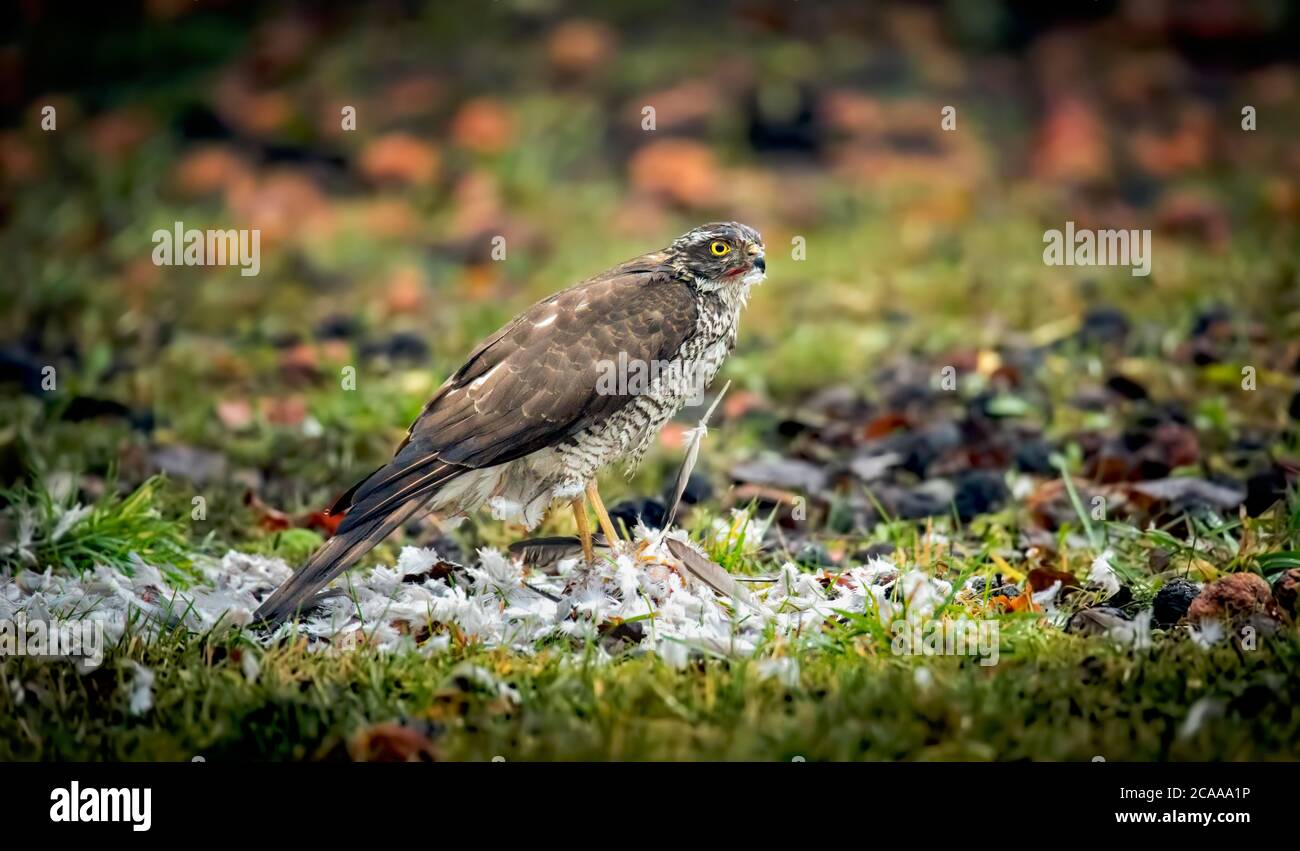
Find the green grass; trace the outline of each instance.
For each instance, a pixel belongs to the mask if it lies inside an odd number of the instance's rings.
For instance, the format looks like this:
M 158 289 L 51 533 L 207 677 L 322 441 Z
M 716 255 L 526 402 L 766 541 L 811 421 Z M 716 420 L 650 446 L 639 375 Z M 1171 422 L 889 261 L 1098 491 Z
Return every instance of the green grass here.
M 340 654 L 312 652 L 297 640 L 262 649 L 243 634 L 200 635 L 177 630 L 146 642 L 133 627 L 94 673 L 82 674 L 69 662 L 0 657 L 0 760 L 152 760 L 345 759 L 357 756 L 356 738 L 374 725 L 395 721 L 428 740 L 429 752 L 447 760 L 787 760 L 798 756 L 810 760 L 1231 760 L 1300 758 L 1300 719 L 1289 710 L 1300 696 L 1300 645 L 1293 625 L 1251 647 L 1234 641 L 1206 651 L 1180 631 L 1158 632 L 1150 649 L 1132 650 L 1047 627 L 1036 614 L 994 614 L 999 631 L 996 665 L 982 666 L 977 656 L 894 655 L 889 632 L 870 613 L 827 625 L 809 653 L 771 636 L 753 659 L 694 658 L 680 670 L 651 655 L 623 654 L 602 662 L 594 648 L 551 643 L 528 655 L 461 644 L 430 658 L 413 649 L 387 654 L 364 648 Z M 1106 523 L 1112 559 L 1144 606 L 1162 582 L 1189 570 L 1255 569 L 1270 575 L 1293 562 L 1298 528 L 1294 504 L 1263 518 L 1199 527 L 1197 552 L 1167 532 Z M 941 538 L 896 520 L 876 531 L 897 543 L 896 561 L 948 578 L 957 588 L 970 575 L 992 576 L 1006 567 L 992 556 L 1009 531 L 1001 514 L 966 529 L 969 553 L 956 556 Z M 152 708 L 138 715 L 130 714 L 131 662 L 155 672 Z M 713 554 L 743 573 L 766 569 L 739 539 L 713 541 Z M 766 661 L 789 656 L 798 662 L 796 685 L 764 674 Z M 989 603 L 949 600 L 936 614 L 957 619 Z M 1165 573 L 1146 569 L 1148 551 L 1158 547 L 1172 552 Z M 1094 551 L 1070 551 L 1064 561 L 1081 577 Z M 298 546 L 281 533 L 263 539 L 271 549 Z M 1088 606 L 1094 595 L 1078 591 L 1070 605 Z M 467 665 L 487 672 L 487 677 L 465 675 Z
M 1300 730 L 1289 709 L 1299 695 L 1300 644 L 1292 626 L 1250 650 L 1231 644 L 1207 652 L 1179 635 L 1159 635 L 1151 650 L 1124 651 L 1101 639 L 1069 635 L 1026 615 L 1002 615 L 998 665 L 983 668 L 974 658 L 893 656 L 888 631 L 872 616 L 848 617 L 823 632 L 817 652 L 800 654 L 798 686 L 788 688 L 761 673 L 763 661 L 795 652 L 772 638 L 753 660 L 704 658 L 679 671 L 651 656 L 624 656 L 598 663 L 592 653 L 553 644 L 530 656 L 458 645 L 433 659 L 413 650 L 384 655 L 366 648 L 340 655 L 308 652 L 300 643 L 261 649 L 241 635 L 206 636 L 175 632 L 149 644 L 132 631 L 98 672 L 82 675 L 69 663 L 0 657 L 0 759 L 329 759 L 349 757 L 349 741 L 372 724 L 396 720 L 429 735 L 434 753 L 445 759 L 792 759 L 936 759 L 1191 760 L 1300 758 Z M 1064 546 L 1073 524 L 1062 527 L 1060 565 L 1082 578 L 1102 547 L 1142 607 L 1162 584 L 1177 575 L 1206 580 L 1232 570 L 1255 570 L 1270 579 L 1297 563 L 1300 546 L 1300 498 L 1259 518 L 1181 519 L 1194 534 L 1091 519 L 1080 496 L 1073 496 L 1076 525 L 1087 545 Z M 60 535 L 54 533 L 71 505 L 42 487 L 8 491 L 5 521 L 34 517 L 29 545 L 41 563 L 72 572 L 99 562 L 129 571 L 135 553 L 153 563 L 183 564 L 203 544 L 185 513 L 189 491 L 174 492 L 156 477 L 124 497 L 110 489 Z M 1011 567 L 997 555 L 1015 542 L 1023 508 L 1013 505 L 963 526 L 950 516 L 925 523 L 891 520 L 849 537 L 854 548 L 888 540 L 900 567 L 921 569 L 959 586 L 972 575 L 991 577 Z M 703 510 L 690 523 L 712 557 L 735 573 L 771 573 L 787 555 L 760 552 L 745 536 L 745 524 L 725 512 Z M 300 561 L 320 540 L 314 531 L 249 532 L 244 549 Z M 128 659 L 155 671 L 153 709 L 131 716 Z M 464 663 L 483 667 L 520 695 L 516 703 L 453 674 Z M 1210 712 L 1201 730 L 1181 733 L 1197 701 Z M 955 618 L 971 613 L 955 596 L 940 607 L 937 616 Z M 731 534 L 712 534 L 714 517 L 731 519 Z M 1070 599 L 1075 608 L 1095 602 L 1095 594 L 1080 591 Z M 257 658 L 257 680 L 248 679 L 244 659 Z M 472 532 L 507 539 L 495 524 Z M 1165 555 L 1161 570 L 1151 568 L 1157 550 Z M 393 543 L 374 556 L 391 559 Z M 973 605 L 989 615 L 987 597 Z
M 103 565 L 130 574 L 137 559 L 162 567 L 169 577 L 184 582 L 195 546 L 190 540 L 187 522 L 163 516 L 156 504 L 164 479 L 155 475 L 125 496 L 118 494 L 110 483 L 100 499 L 84 505 L 75 501 L 75 491 L 58 497 L 43 483 L 13 487 L 0 492 L 0 498 L 6 506 L 4 519 L 9 527 L 9 542 L 0 547 L 0 565 L 8 572 L 35 566 L 81 572 Z
M 1137 654 L 1027 626 L 1007 628 L 1000 664 L 984 668 L 968 657 L 891 657 L 868 639 L 836 653 L 802 657 L 798 685 L 789 689 L 748 661 L 699 660 L 680 672 L 649 656 L 605 664 L 550 651 L 531 658 L 464 648 L 430 660 L 411 652 L 386 656 L 363 650 L 337 657 L 306 652 L 297 644 L 258 651 L 237 639 L 210 642 L 175 635 L 150 646 L 128 639 L 96 674 L 79 675 L 70 664 L 11 659 L 0 663 L 5 682 L 21 684 L 21 702 L 12 687 L 0 693 L 0 760 L 345 759 L 349 740 L 371 724 L 397 720 L 428 735 L 441 759 L 609 759 L 782 760 L 871 759 L 1208 760 L 1300 758 L 1300 718 L 1289 710 L 1300 698 L 1300 646 L 1293 641 L 1265 642 L 1254 652 L 1225 647 L 1208 653 L 1182 641 Z M 153 708 L 138 716 L 129 715 L 126 658 L 156 670 Z M 517 691 L 517 702 L 457 671 L 468 662 Z M 1200 700 L 1212 710 L 1200 730 L 1184 730 L 1190 708 Z M 255 683 L 246 676 L 242 654 L 257 653 L 260 669 Z

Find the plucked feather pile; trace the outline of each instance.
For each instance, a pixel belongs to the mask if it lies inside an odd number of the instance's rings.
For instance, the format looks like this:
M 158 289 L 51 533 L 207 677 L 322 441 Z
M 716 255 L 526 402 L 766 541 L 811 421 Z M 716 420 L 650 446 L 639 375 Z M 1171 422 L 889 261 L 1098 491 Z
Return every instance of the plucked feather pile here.
M 653 652 L 672 664 L 684 664 L 693 652 L 727 656 L 751 656 L 762 643 L 769 624 L 788 646 L 815 650 L 823 622 L 845 612 L 875 614 L 884 624 L 898 617 L 925 619 L 951 594 L 950 584 L 916 571 L 902 572 L 881 558 L 830 576 L 808 573 L 788 564 L 770 581 L 743 589 L 733 582 L 734 598 L 718 593 L 716 577 L 701 579 L 689 562 L 707 561 L 680 531 L 665 533 L 639 528 L 626 551 L 582 569 L 575 558 L 561 561 L 555 574 L 543 574 L 493 549 L 480 549 L 476 564 L 452 565 L 431 549 L 403 548 L 396 565 L 338 579 L 322 603 L 296 622 L 284 624 L 273 633 L 248 633 L 265 644 L 296 633 L 307 637 L 311 648 L 339 653 L 364 644 L 387 651 L 413 648 L 423 653 L 441 653 L 455 640 L 531 653 L 542 641 L 569 640 L 578 651 L 593 642 L 604 651 Z M 292 572 L 280 559 L 231 552 L 202 564 L 203 582 L 187 590 L 174 589 L 157 567 L 140 562 L 131 577 L 103 567 L 79 576 L 26 572 L 0 581 L 0 619 L 24 613 L 28 619 L 74 617 L 100 621 L 110 647 L 132 625 L 147 636 L 180 626 L 200 632 L 249 626 L 259 602 Z M 889 593 L 897 581 L 902 594 Z

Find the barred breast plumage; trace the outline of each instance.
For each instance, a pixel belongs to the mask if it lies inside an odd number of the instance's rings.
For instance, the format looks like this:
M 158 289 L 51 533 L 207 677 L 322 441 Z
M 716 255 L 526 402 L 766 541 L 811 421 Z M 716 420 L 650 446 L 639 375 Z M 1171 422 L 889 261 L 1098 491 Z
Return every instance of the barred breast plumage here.
M 748 282 L 741 291 L 705 292 L 700 299 L 695 330 L 666 364 L 659 378 L 614 413 L 555 446 L 533 453 L 501 468 L 465 477 L 462 487 L 448 486 L 432 506 L 436 512 L 451 504 L 471 509 L 486 505 L 495 518 L 533 528 L 542 520 L 551 503 L 580 494 L 585 483 L 604 467 L 626 460 L 634 469 L 663 426 L 711 382 L 736 343 L 740 314 L 748 294 Z
M 707 293 L 701 298 L 696 333 L 686 341 L 660 377 L 647 390 L 606 420 L 587 429 L 575 436 L 572 444 L 557 447 L 564 475 L 573 481 L 585 481 L 601 468 L 625 459 L 635 468 L 661 428 L 691 400 L 698 401 L 702 390 L 709 385 L 735 344 L 743 297 L 730 303 L 716 293 Z

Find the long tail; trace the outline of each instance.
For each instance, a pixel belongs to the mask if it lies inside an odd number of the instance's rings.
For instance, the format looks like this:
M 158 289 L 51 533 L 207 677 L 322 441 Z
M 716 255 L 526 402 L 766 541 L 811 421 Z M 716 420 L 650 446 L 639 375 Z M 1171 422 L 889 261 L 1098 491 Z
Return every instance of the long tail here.
M 261 604 L 254 616 L 254 621 L 274 626 L 312 606 L 317 593 L 335 577 L 352 565 L 394 530 L 405 522 L 428 502 L 427 494 L 403 503 L 390 513 L 359 524 L 349 529 L 343 529 L 313 554 L 306 564 Z

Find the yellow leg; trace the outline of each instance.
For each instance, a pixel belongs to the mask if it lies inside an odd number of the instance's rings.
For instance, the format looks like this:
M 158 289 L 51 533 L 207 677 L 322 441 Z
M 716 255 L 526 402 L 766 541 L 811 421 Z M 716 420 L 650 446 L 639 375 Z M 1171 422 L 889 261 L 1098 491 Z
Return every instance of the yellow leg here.
M 586 487 L 586 493 L 596 513 L 599 524 L 609 546 L 613 547 L 621 540 L 603 503 L 598 492 L 596 482 L 594 478 Z
M 580 496 L 572 500 L 571 504 L 578 530 L 585 561 L 588 565 L 594 561 L 594 553 L 591 530 L 586 512 L 586 508 L 583 498 Z

